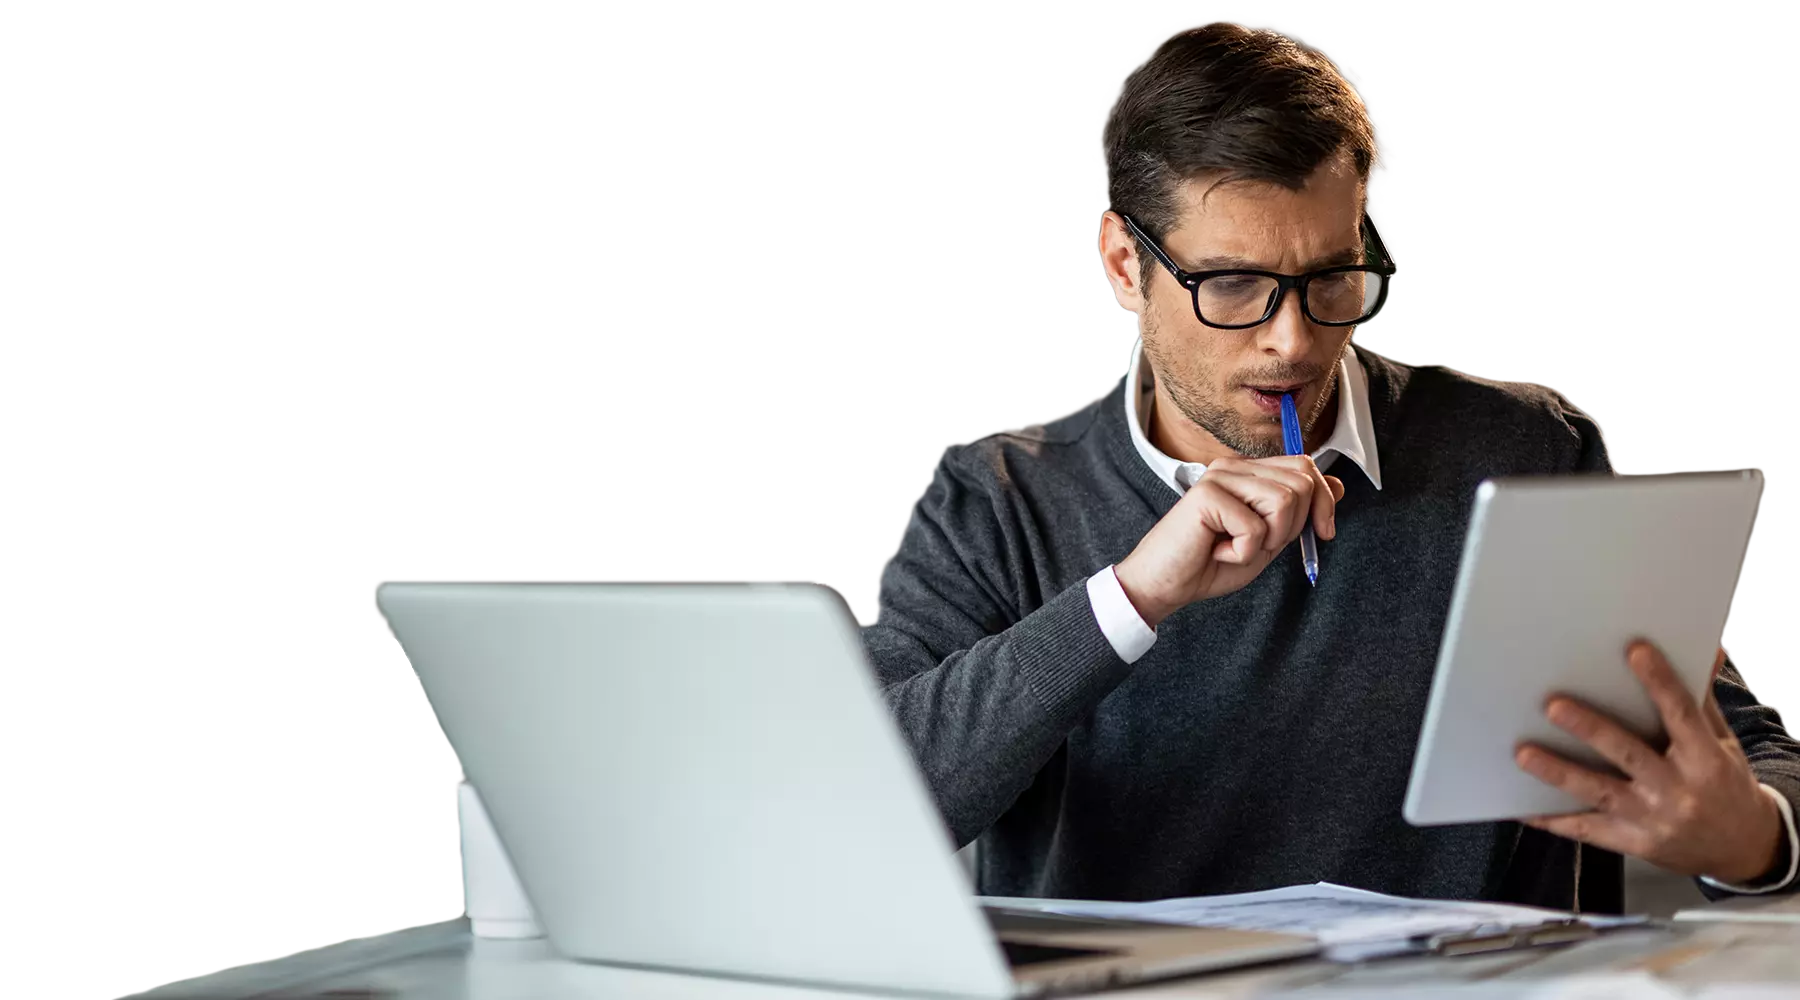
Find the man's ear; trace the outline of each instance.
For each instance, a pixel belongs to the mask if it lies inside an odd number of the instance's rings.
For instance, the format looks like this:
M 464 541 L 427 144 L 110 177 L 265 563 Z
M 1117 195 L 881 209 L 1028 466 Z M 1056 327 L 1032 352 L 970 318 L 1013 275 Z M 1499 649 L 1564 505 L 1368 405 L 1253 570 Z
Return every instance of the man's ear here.
M 1099 240 L 1099 249 L 1104 272 L 1118 302 L 1123 309 L 1141 314 L 1146 304 L 1136 243 L 1118 213 L 1109 210 L 1102 213 Z

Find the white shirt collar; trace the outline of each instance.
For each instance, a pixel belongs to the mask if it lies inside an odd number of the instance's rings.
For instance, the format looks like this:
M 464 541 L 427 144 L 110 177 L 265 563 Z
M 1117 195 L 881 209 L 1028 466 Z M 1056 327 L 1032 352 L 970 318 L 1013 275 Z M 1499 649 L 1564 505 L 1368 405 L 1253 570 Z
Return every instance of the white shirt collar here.
M 1339 454 L 1356 463 L 1378 491 L 1381 487 L 1381 475 L 1370 409 L 1367 375 L 1353 349 L 1346 349 L 1339 364 L 1337 420 L 1331 437 L 1310 454 L 1321 469 L 1327 469 Z M 1124 401 L 1129 431 L 1138 454 L 1158 476 L 1178 494 L 1184 494 L 1206 469 L 1203 463 L 1179 462 L 1155 447 L 1148 438 L 1149 419 L 1154 403 L 1154 378 L 1140 339 L 1133 345 Z

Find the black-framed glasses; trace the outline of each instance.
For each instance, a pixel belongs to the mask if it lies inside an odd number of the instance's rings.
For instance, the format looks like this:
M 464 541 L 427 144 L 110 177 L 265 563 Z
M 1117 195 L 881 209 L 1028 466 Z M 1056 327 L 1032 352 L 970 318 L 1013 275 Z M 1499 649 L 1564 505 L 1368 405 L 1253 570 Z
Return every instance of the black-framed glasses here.
M 1262 324 L 1274 316 L 1289 289 L 1297 290 L 1303 314 L 1310 320 L 1323 326 L 1353 326 L 1374 317 L 1385 302 L 1390 278 L 1397 270 L 1367 213 L 1360 221 L 1364 258 L 1375 263 L 1327 267 L 1296 275 L 1253 269 L 1184 271 L 1128 214 L 1119 213 L 1132 235 L 1152 252 L 1177 281 L 1191 291 L 1196 316 L 1203 324 L 1220 329 L 1245 329 Z

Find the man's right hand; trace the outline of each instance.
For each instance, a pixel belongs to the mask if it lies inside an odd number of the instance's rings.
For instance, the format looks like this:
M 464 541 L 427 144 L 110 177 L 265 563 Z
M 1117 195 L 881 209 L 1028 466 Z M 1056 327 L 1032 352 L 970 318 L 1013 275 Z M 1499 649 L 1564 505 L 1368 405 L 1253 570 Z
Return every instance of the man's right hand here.
M 1185 605 L 1236 591 L 1258 576 L 1274 557 L 1298 537 L 1309 515 L 1319 539 L 1335 537 L 1334 507 L 1345 491 L 1340 479 L 1323 475 L 1308 455 L 1256 459 L 1226 458 L 1210 463 L 1201 477 L 1114 570 L 1120 583 L 1137 612 L 1151 628 Z

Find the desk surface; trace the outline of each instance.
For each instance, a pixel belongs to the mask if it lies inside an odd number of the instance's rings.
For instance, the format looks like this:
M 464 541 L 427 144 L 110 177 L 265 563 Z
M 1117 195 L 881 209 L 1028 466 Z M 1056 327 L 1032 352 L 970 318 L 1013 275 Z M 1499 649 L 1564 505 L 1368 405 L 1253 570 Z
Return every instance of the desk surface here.
M 1569 946 L 1460 958 L 1398 958 L 1349 966 L 1308 960 L 1140 986 L 1110 996 L 1229 998 L 1290 994 L 1331 997 L 1587 997 L 1776 996 L 1770 987 L 1784 987 L 1800 997 L 1800 924 L 1686 923 L 1618 931 Z M 476 1000 L 629 997 L 651 1000 L 823 1000 L 833 997 L 868 999 L 869 995 L 570 962 L 555 957 L 544 940 L 509 941 L 472 938 L 466 920 L 460 919 L 348 942 L 174 984 L 139 995 L 133 1000 L 412 1000 L 448 997 Z M 1733 907 L 1758 906 L 1752 900 L 1734 900 Z M 1794 899 L 1772 904 L 1793 909 Z

